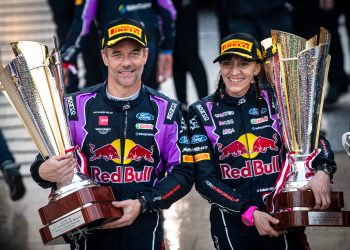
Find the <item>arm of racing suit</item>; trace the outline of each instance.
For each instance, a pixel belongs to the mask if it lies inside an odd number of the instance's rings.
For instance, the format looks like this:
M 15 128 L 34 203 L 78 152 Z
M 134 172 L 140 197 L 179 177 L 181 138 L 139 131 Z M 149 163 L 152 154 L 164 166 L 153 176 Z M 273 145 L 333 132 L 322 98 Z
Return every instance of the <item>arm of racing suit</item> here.
M 43 188 L 51 188 L 55 189 L 56 187 L 56 183 L 50 182 L 45 180 L 40 177 L 39 172 L 39 168 L 44 161 L 43 157 L 39 154 L 38 154 L 35 160 L 31 165 L 30 169 L 31 175 L 33 179 L 37 184 Z
M 320 133 L 318 147 L 319 150 L 320 148 L 320 152 L 316 157 L 314 161 L 313 161 L 311 165 L 313 169 L 317 170 L 317 166 L 318 167 L 324 164 L 327 164 L 332 167 L 333 171 L 332 170 L 332 175 L 336 172 L 337 168 L 336 164 L 334 160 L 334 154 L 327 139 L 325 137 L 323 133 Z
M 210 204 L 219 208 L 228 213 L 239 216 L 247 210 L 251 206 L 255 206 L 264 211 L 266 209 L 262 199 L 260 198 L 254 201 L 248 200 L 244 200 L 240 193 L 233 188 L 224 183 L 220 175 L 220 170 L 218 161 L 213 151 L 213 147 L 216 142 L 211 142 L 209 139 L 213 137 L 209 133 L 213 133 L 214 125 L 204 125 L 204 121 L 201 114 L 199 113 L 197 108 L 192 105 L 189 110 L 189 134 L 191 138 L 191 143 L 193 151 L 195 163 L 195 185 L 196 189 Z M 196 140 L 196 138 L 204 138 L 205 135 L 206 140 Z M 206 105 L 202 105 L 203 108 Z
M 140 195 L 144 198 L 147 204 L 147 208 L 144 212 L 150 212 L 161 209 L 167 209 L 175 202 L 186 195 L 192 188 L 194 180 L 193 155 L 189 144 L 181 143 L 180 138 L 187 138 L 187 127 L 184 119 L 179 109 L 179 105 L 178 102 L 173 115 L 172 122 L 168 122 L 168 124 L 164 124 L 165 134 L 163 141 L 163 147 L 159 149 L 160 151 L 160 164 L 163 164 L 163 168 L 166 172 L 164 177 L 152 188 L 144 190 Z
M 75 1 L 74 18 L 69 31 L 67 35 L 67 39 L 65 44 L 61 47 L 63 61 L 70 63 L 75 63 L 77 55 L 80 50 L 80 46 L 82 42 L 84 37 L 89 33 L 90 26 L 96 14 L 97 2 L 99 0 L 91 0 L 87 1 L 83 0 L 81 1 Z

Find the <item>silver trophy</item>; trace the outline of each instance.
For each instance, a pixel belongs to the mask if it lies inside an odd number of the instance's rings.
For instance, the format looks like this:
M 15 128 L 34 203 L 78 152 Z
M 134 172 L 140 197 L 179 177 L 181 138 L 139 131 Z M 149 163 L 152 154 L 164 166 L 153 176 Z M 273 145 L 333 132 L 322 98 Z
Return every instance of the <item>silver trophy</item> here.
M 80 167 L 75 170 L 72 180 L 64 183 L 56 183 L 57 189 L 51 193 L 49 204 L 39 209 L 40 216 L 44 225 L 40 232 L 44 244 L 58 244 L 73 241 L 76 230 L 80 232 L 95 221 L 101 222 L 105 219 L 121 216 L 121 210 L 113 209 L 111 202 L 115 199 L 111 188 L 99 186 L 86 176 L 82 170 L 86 168 L 85 158 L 76 145 L 72 145 L 65 109 L 63 75 L 61 56 L 56 47 L 50 55 L 48 51 L 48 47 L 40 43 L 28 41 L 19 41 L 11 44 L 15 57 L 6 67 L 0 66 L 0 73 L 1 89 L 16 112 L 33 140 L 43 158 L 73 152 L 80 160 Z

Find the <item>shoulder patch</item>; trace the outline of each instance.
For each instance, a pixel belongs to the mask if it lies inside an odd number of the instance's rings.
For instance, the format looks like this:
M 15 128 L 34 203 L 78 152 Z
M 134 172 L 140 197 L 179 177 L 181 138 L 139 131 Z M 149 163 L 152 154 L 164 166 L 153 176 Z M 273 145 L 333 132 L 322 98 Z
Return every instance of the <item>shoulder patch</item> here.
M 209 126 L 212 125 L 212 121 L 209 114 L 209 111 L 205 103 L 197 102 L 192 106 L 198 111 L 199 115 L 197 116 L 199 117 L 203 125 Z
M 67 96 L 66 95 L 65 102 L 66 100 L 67 113 L 68 119 L 71 120 L 77 121 L 78 119 L 77 111 L 76 106 L 76 99 L 71 95 Z
M 168 105 L 167 106 L 165 120 L 165 124 L 172 124 L 174 122 L 176 110 L 179 106 L 175 101 L 169 101 Z

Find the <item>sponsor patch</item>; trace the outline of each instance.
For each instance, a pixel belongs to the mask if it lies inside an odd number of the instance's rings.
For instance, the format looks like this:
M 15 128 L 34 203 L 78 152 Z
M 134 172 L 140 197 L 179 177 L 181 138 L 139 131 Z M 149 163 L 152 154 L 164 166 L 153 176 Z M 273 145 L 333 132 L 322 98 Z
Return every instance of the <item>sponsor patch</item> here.
M 236 131 L 232 128 L 226 128 L 228 129 L 223 129 L 223 135 L 226 135 L 234 133 Z
M 196 116 L 194 117 L 193 118 L 189 120 L 189 127 L 191 131 L 192 131 L 197 128 L 199 128 L 198 122 L 196 120 Z
M 187 144 L 185 145 L 190 144 L 190 141 L 188 137 L 186 136 L 182 136 L 179 140 L 180 143 L 183 144 Z
M 125 24 L 121 25 L 117 25 L 112 27 L 108 29 L 108 34 L 109 38 L 110 38 L 114 36 L 119 34 L 120 33 L 127 33 L 135 35 L 141 38 L 141 34 L 142 30 L 139 28 L 133 25 Z
M 168 110 L 166 117 L 168 120 L 172 120 L 174 115 L 175 110 L 177 106 L 177 104 L 175 103 L 171 103 L 171 104 Z
M 194 161 L 194 159 L 192 155 L 183 155 L 182 159 L 183 157 L 183 162 L 188 163 L 193 163 Z
M 98 121 L 98 125 L 101 126 L 108 126 L 108 116 L 99 116 Z
M 263 116 L 265 117 L 258 118 L 254 118 L 250 120 L 251 124 L 258 124 L 263 123 L 267 121 L 268 121 L 268 116 Z
M 223 54 L 226 50 L 234 48 L 237 48 L 245 50 L 251 52 L 251 51 L 253 44 L 253 43 L 246 41 L 238 39 L 233 39 L 226 42 L 221 45 L 221 54 Z
M 111 130 L 111 128 L 95 128 L 95 132 L 96 131 L 100 134 L 104 135 L 110 132 Z
M 143 121 L 149 121 L 154 120 L 154 116 L 151 114 L 146 112 L 142 112 L 137 114 L 136 113 L 136 118 Z
M 208 115 L 202 106 L 203 105 L 198 104 L 197 106 L 196 104 L 196 107 L 200 113 L 204 121 L 208 121 L 209 120 L 209 116 Z
M 261 108 L 261 110 L 259 114 L 259 109 L 257 108 L 252 108 L 247 112 L 251 115 L 257 116 L 261 114 L 260 113 L 262 114 L 266 113 L 267 109 L 265 108 Z
M 234 120 L 232 119 L 228 119 L 230 120 L 220 121 L 219 122 L 219 126 L 230 125 L 234 124 Z
M 204 160 L 210 160 L 210 154 L 208 153 L 199 153 L 201 154 L 196 154 L 194 157 L 195 162 L 198 162 Z
M 136 123 L 135 125 L 136 129 L 152 130 L 154 127 L 154 125 L 152 124 L 140 123 Z
M 230 115 L 234 115 L 234 111 L 226 111 L 224 112 L 213 115 L 217 118 L 222 118 Z
M 72 96 L 67 96 L 66 99 L 67 104 L 68 108 L 68 113 L 69 111 L 68 117 L 69 115 L 69 120 L 78 120 L 77 114 L 75 106 L 75 101 Z
M 203 142 L 207 140 L 207 137 L 204 135 L 193 135 L 191 139 L 191 144 L 195 144 Z

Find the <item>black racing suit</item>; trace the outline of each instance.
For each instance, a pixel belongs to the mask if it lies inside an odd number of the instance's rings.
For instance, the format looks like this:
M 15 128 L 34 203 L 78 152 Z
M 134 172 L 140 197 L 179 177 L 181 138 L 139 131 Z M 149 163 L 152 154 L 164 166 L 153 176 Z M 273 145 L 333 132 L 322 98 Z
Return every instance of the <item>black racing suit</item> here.
M 82 239 L 70 246 L 74 249 L 78 243 L 83 250 L 85 245 L 90 249 L 161 249 L 163 243 L 162 214 L 160 210 L 167 208 L 190 191 L 194 181 L 193 168 L 193 158 L 190 145 L 182 143 L 187 138 L 187 128 L 179 108 L 179 103 L 145 86 L 141 88 L 139 95 L 134 101 L 115 101 L 106 97 L 106 84 L 100 84 L 66 97 L 70 128 L 72 135 L 73 144 L 79 146 L 87 159 L 87 167 L 86 174 L 93 180 L 102 185 L 111 186 L 117 201 L 135 199 L 139 196 L 144 196 L 148 207 L 147 211 L 139 216 L 132 225 L 120 229 L 100 230 L 90 235 L 79 235 Z M 38 170 L 43 159 L 38 159 L 32 164 L 31 171 L 34 180 L 44 187 L 54 187 L 55 183 L 46 182 L 39 177 Z
M 156 89 L 158 86 L 156 76 L 158 53 L 172 53 L 174 45 L 175 27 L 176 11 L 171 1 L 167 0 L 122 0 L 118 1 L 112 0 L 83 0 L 81 1 L 76 1 L 75 17 L 66 42 L 62 48 L 64 61 L 68 62 L 75 57 L 82 41 L 81 38 L 85 36 L 89 33 L 89 28 L 92 21 L 96 21 L 99 29 L 103 32 L 107 24 L 112 21 L 125 17 L 135 19 L 144 25 L 148 43 L 149 55 L 142 77 L 143 83 Z
M 262 91 L 260 105 L 254 88 L 250 88 L 247 94 L 240 98 L 229 97 L 226 93 L 213 102 L 213 96 L 206 97 L 196 102 L 190 106 L 189 124 L 189 133 L 196 165 L 196 188 L 199 193 L 212 204 L 210 216 L 212 237 L 216 249 L 284 249 L 287 240 L 290 248 L 307 249 L 306 237 L 303 231 L 290 232 L 277 238 L 259 236 L 255 226 L 249 227 L 243 224 L 240 216 L 252 205 L 257 206 L 259 210 L 266 211 L 266 207 L 262 200 L 262 194 L 273 190 L 276 178 L 277 178 L 284 155 L 278 118 L 273 103 L 269 101 L 269 95 L 266 89 Z M 327 162 L 334 166 L 333 154 L 330 150 L 328 142 L 320 138 L 322 151 L 313 162 L 314 166 Z

